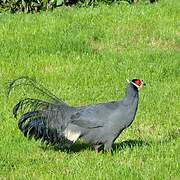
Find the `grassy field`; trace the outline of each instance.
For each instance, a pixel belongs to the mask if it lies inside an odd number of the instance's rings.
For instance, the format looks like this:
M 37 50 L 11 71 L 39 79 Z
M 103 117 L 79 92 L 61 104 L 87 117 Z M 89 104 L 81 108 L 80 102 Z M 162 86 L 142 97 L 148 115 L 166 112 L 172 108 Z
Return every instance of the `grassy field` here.
M 44 12 L 37 14 L 0 14 L 0 102 L 1 106 L 0 111 L 0 179 L 99 179 L 169 179 L 176 180 L 180 179 L 180 19 L 180 0 L 159 0 L 159 4 L 151 5 L 140 4 L 130 6 L 125 4 L 107 6 L 101 5 L 95 8 L 63 8 L 50 12 Z M 18 94 L 14 95 L 10 102 L 6 102 L 5 91 L 5 85 L 7 81 L 25 75 L 34 77 L 56 95 L 68 103 L 75 106 L 117 100 L 122 98 L 127 84 L 126 79 L 139 78 L 143 79 L 147 85 L 140 93 L 139 109 L 135 120 L 131 127 L 124 132 L 115 142 L 113 156 L 109 153 L 96 155 L 93 149 L 79 142 L 74 146 L 71 152 L 63 152 L 51 147 L 47 147 L 39 142 L 29 141 L 19 131 L 16 122 L 11 113 L 12 107 L 17 101 Z

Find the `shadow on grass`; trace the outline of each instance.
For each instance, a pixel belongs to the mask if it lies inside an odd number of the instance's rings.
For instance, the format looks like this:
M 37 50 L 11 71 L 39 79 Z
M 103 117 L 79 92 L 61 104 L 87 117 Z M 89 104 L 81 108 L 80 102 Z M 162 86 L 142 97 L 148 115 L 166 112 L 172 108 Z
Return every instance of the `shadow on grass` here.
M 132 148 L 130 149 L 137 147 L 141 148 L 145 146 L 149 146 L 149 143 L 146 142 L 142 140 L 133 140 L 129 139 L 131 140 L 127 140 L 120 143 L 116 143 L 112 145 L 113 152 L 115 152 L 127 149 L 128 148 Z M 40 147 L 44 150 L 48 150 L 53 149 L 56 151 L 62 151 L 68 153 L 73 153 L 83 151 L 88 149 L 91 150 L 95 151 L 94 150 L 91 146 L 90 146 L 84 143 L 77 142 L 77 143 L 72 145 L 70 148 L 61 149 L 58 147 L 46 146 L 42 146 Z M 102 145 L 101 150 L 103 150 L 103 146 Z
M 128 148 L 132 149 L 136 147 L 137 147 L 141 148 L 146 146 L 150 146 L 150 144 L 142 140 L 137 140 L 135 139 L 133 140 L 129 139 L 131 140 L 126 140 L 120 143 L 115 143 L 113 146 L 113 151 L 118 151 L 123 150 Z

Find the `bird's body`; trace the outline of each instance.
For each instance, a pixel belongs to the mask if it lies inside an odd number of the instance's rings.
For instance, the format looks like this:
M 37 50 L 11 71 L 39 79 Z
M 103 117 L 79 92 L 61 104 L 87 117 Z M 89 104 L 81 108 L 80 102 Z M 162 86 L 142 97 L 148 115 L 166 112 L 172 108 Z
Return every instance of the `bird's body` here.
M 122 100 L 118 101 L 104 103 L 79 107 L 72 107 L 60 101 L 53 102 L 49 102 L 43 101 L 36 99 L 26 99 L 19 102 L 14 108 L 14 114 L 16 117 L 20 110 L 19 128 L 24 134 L 26 136 L 30 138 L 34 137 L 35 139 L 39 139 L 53 145 L 57 145 L 60 147 L 70 146 L 71 144 L 75 143 L 77 139 L 82 138 L 84 142 L 93 146 L 97 152 L 101 145 L 104 145 L 104 150 L 107 151 L 111 150 L 112 145 L 115 140 L 123 130 L 130 126 L 134 119 L 137 110 L 138 104 L 138 88 L 141 84 L 137 88 L 135 80 L 128 84 L 125 96 Z M 27 107 L 26 108 L 25 113 L 23 107 Z
M 96 105 L 92 105 L 88 106 L 76 110 L 76 114 L 78 115 L 73 122 L 79 126 L 83 126 L 81 121 L 83 121 L 86 123 L 84 126 L 83 138 L 86 143 L 94 146 L 99 145 L 105 145 L 105 150 L 110 150 L 111 146 L 114 141 L 124 129 L 126 129 L 132 122 L 136 113 L 138 104 L 138 90 L 134 88 L 132 84 L 130 84 L 127 90 L 126 96 L 123 100 L 114 102 L 110 102 Z M 78 122 L 78 119 L 82 120 Z

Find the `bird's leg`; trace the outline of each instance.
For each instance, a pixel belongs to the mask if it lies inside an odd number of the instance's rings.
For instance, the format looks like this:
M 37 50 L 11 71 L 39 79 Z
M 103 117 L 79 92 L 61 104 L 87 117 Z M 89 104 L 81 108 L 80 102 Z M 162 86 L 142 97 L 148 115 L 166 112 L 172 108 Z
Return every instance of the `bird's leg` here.
M 99 153 L 99 149 L 101 145 L 94 145 L 95 151 L 97 155 Z
M 112 143 L 114 142 L 110 141 L 108 143 L 107 141 L 104 145 L 104 151 L 107 152 L 112 152 Z

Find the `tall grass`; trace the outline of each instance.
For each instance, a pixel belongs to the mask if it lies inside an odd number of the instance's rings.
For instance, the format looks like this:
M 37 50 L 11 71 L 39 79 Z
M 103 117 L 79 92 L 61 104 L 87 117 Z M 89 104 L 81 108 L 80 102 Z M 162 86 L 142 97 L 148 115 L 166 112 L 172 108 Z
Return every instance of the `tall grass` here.
M 180 121 L 179 104 L 180 90 L 180 51 L 179 24 L 180 14 L 178 8 L 180 4 L 178 0 L 170 1 L 164 0 L 152 6 L 146 5 L 137 5 L 133 6 L 125 5 L 101 6 L 94 8 L 62 8 L 52 12 L 35 14 L 19 14 L 15 15 L 5 14 L 0 14 L 0 84 L 1 88 L 0 95 L 0 177 L 14 179 L 48 179 L 53 178 L 58 179 L 62 178 L 71 179 L 180 179 L 179 167 L 180 157 Z M 47 147 L 37 142 L 29 141 L 22 136 L 17 127 L 17 123 L 13 118 L 11 112 L 12 107 L 17 101 L 17 94 L 7 102 L 5 95 L 5 83 L 9 80 L 24 75 L 33 76 L 55 94 L 71 105 L 75 106 L 122 99 L 127 84 L 125 79 L 139 78 L 144 79 L 147 85 L 140 93 L 139 109 L 135 120 L 131 127 L 118 138 L 114 147 L 114 154 L 95 154 L 94 150 L 80 142 L 73 147 L 73 151 L 67 152 L 62 152 L 52 147 Z

